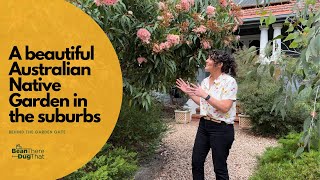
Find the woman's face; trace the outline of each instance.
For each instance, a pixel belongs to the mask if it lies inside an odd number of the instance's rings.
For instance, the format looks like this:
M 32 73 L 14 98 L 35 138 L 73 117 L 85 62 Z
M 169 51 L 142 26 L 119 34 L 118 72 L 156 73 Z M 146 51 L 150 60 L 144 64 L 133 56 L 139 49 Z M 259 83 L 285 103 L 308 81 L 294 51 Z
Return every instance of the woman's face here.
M 215 61 L 209 57 L 208 58 L 206 61 L 205 71 L 208 72 L 212 73 L 211 72 L 221 71 L 222 65 L 222 63 L 215 63 Z

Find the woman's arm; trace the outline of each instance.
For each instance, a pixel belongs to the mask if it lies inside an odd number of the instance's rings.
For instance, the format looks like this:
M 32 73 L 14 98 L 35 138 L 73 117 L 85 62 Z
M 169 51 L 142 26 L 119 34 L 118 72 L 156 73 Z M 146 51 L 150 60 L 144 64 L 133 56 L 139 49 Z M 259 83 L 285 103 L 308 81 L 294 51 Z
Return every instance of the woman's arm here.
M 198 105 L 200 106 L 200 97 L 196 96 L 197 95 L 192 95 L 188 94 L 191 99 Z
M 232 108 L 233 100 L 228 100 L 230 99 L 224 100 L 219 100 L 215 98 L 211 97 L 207 100 L 208 103 L 216 109 L 224 113 L 226 113 L 230 110 L 231 106 Z M 186 93 L 194 94 L 199 98 L 203 98 L 205 99 L 208 95 L 208 93 L 207 93 L 202 89 L 200 85 L 197 85 L 191 84 L 192 87 L 188 88 L 191 89 Z
M 227 113 L 229 111 L 232 106 L 233 102 L 233 100 L 218 100 L 212 97 L 209 98 L 211 99 L 207 100 L 208 103 L 216 109 L 224 113 Z M 208 96 L 207 94 L 206 97 Z

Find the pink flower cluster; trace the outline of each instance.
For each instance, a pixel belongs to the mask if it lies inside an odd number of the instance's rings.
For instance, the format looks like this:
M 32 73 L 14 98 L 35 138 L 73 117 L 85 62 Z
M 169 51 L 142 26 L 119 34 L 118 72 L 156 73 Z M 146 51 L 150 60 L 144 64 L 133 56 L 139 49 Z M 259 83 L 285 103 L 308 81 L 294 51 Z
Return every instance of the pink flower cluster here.
M 168 34 L 166 40 L 167 38 L 167 42 L 168 42 L 172 45 L 178 45 L 180 42 L 180 36 L 178 35 L 169 34 L 169 36 Z
M 180 42 L 180 36 L 178 35 L 168 34 L 166 40 L 168 41 L 164 42 L 163 42 L 159 44 L 155 43 L 153 46 L 153 52 L 155 53 L 159 53 L 163 51 L 163 50 L 167 50 L 174 46 L 179 44 Z
M 161 44 L 160 42 L 159 48 L 160 46 L 160 51 L 164 50 L 168 50 L 171 46 L 172 45 L 168 42 L 162 42 Z
M 206 40 L 202 40 L 201 43 L 202 48 L 205 49 L 210 49 L 211 48 L 211 44 L 210 41 Z
M 149 31 L 148 30 L 144 28 L 140 28 L 137 32 L 137 35 L 140 40 L 144 43 L 148 44 L 150 43 L 150 39 L 151 35 Z
M 119 0 L 94 0 L 95 4 L 98 6 L 104 5 L 108 5 L 108 6 L 116 4 L 118 1 Z
M 198 34 L 202 34 L 206 32 L 207 28 L 203 25 L 200 25 L 199 27 L 192 30 L 194 32 Z
M 170 12 L 166 12 L 165 16 L 165 20 L 166 19 L 169 21 L 171 21 L 174 17 L 172 13 Z
M 147 62 L 147 59 L 143 57 L 138 57 L 137 60 L 139 64 L 144 63 L 142 62 Z
M 182 0 L 179 2 L 181 3 L 176 6 L 177 9 L 181 9 L 183 11 L 189 11 L 191 6 L 195 5 L 194 4 L 194 0 Z
M 215 12 L 216 8 L 212 6 L 208 6 L 206 10 L 206 13 L 211 16 L 214 16 L 215 14 Z
M 228 4 L 227 0 L 219 0 L 220 3 L 222 7 L 227 7 Z

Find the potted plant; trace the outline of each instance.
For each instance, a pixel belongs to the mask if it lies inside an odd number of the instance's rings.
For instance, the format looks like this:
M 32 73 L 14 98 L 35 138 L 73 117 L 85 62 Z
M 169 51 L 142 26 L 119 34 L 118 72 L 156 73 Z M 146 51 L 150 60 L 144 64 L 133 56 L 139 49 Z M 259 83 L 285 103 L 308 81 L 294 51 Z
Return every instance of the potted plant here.
M 244 129 L 250 129 L 252 126 L 251 120 L 250 116 L 246 114 L 242 104 L 240 102 L 238 106 L 237 104 L 237 110 L 239 121 L 239 128 Z
M 176 123 L 181 123 L 185 124 L 190 122 L 191 120 L 191 112 L 189 107 L 187 106 L 182 106 L 184 107 L 179 106 L 179 109 L 178 107 L 176 111 L 175 109 L 175 119 Z
M 249 115 L 241 114 L 238 115 L 239 119 L 239 127 L 242 129 L 250 129 L 252 127 L 251 123 L 251 119 Z

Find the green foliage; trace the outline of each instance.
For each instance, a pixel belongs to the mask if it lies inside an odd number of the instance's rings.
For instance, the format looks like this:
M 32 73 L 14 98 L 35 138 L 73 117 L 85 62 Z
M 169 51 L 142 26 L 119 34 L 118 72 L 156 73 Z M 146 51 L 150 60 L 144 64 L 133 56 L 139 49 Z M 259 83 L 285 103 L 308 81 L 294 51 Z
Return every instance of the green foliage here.
M 113 144 L 116 146 L 122 146 L 135 152 L 139 152 L 138 156 L 142 159 L 145 158 L 154 152 L 154 151 L 159 145 L 164 133 L 167 129 L 165 122 L 161 118 L 162 108 L 160 105 L 156 104 L 149 109 L 149 111 L 145 111 L 145 110 L 135 106 L 131 107 L 128 105 L 127 98 L 124 98 L 119 118 L 115 128 L 109 140 Z
M 106 144 L 102 151 L 83 167 L 71 174 L 63 178 L 65 180 L 75 180 L 73 179 L 90 180 L 96 179 L 103 180 L 114 180 L 131 179 L 135 173 L 138 168 L 137 162 L 136 153 L 129 151 L 123 148 L 113 148 L 110 144 Z
M 299 179 L 318 180 L 320 177 L 320 168 L 319 170 L 320 164 L 319 165 L 320 159 L 320 152 L 315 151 L 311 151 L 313 152 L 302 154 L 301 159 L 297 159 L 292 162 L 288 161 L 287 162 L 273 163 L 267 164 L 261 167 L 260 168 L 250 179 L 251 180 L 271 180 L 269 179 L 278 180 L 284 180 Z
M 294 153 L 299 146 L 298 142 L 300 138 L 303 135 L 296 133 L 291 133 L 286 136 L 278 140 L 280 146 L 276 147 L 268 148 L 267 149 L 263 155 L 264 156 L 259 157 L 259 166 L 262 166 L 271 163 L 278 163 L 284 161 L 290 161 L 295 158 L 295 154 Z
M 77 179 L 86 180 L 98 179 L 104 180 L 131 179 L 138 168 L 138 161 L 146 160 L 151 155 L 152 155 L 159 145 L 163 135 L 167 128 L 166 124 L 161 118 L 162 107 L 156 103 L 147 111 L 138 107 L 139 106 L 129 107 L 128 98 L 124 97 L 122 106 L 119 118 L 115 128 L 109 140 L 96 156 L 82 168 L 62 179 L 71 180 Z
M 295 157 L 295 152 L 299 144 L 299 138 L 302 137 L 302 134 L 293 133 L 279 140 L 280 146 L 272 148 L 268 148 L 266 152 L 259 158 L 259 164 L 258 169 L 249 180 L 266 180 L 273 179 L 278 180 L 289 179 L 287 180 L 296 179 L 303 179 L 316 180 L 320 178 L 320 152 L 312 150 L 309 152 L 305 152 L 299 157 Z
M 299 132 L 303 130 L 304 120 L 308 117 L 310 117 L 310 113 L 313 107 L 309 103 L 305 101 L 307 95 L 309 96 L 307 89 L 299 94 L 296 92 L 295 99 L 287 102 L 289 104 L 286 104 L 285 99 L 280 103 L 276 105 L 282 106 L 286 106 L 285 111 L 272 111 L 275 107 L 274 101 L 278 101 L 279 94 L 278 94 L 282 86 L 271 78 L 265 78 L 260 81 L 256 78 L 256 79 L 247 80 L 239 84 L 239 90 L 238 94 L 240 103 L 244 110 L 246 114 L 250 115 L 251 117 L 254 132 L 265 135 L 274 135 L 279 136 L 286 135 L 288 132 L 293 131 Z M 258 88 L 257 84 L 260 82 L 260 86 Z M 318 108 L 320 105 L 318 102 Z
M 311 107 L 308 102 L 304 101 L 310 96 L 310 91 L 304 91 L 299 93 L 301 94 L 296 93 L 295 99 L 291 101 L 279 98 L 282 92 L 283 84 L 275 78 L 271 78 L 280 71 L 278 66 L 272 65 L 274 66 L 268 65 L 262 66 L 257 61 L 259 60 L 255 56 L 255 48 L 248 49 L 238 50 L 235 56 L 238 66 L 238 76 L 237 80 L 239 85 L 238 99 L 244 113 L 251 116 L 254 132 L 264 135 L 281 136 L 285 135 L 291 131 L 301 131 L 303 126 L 303 122 L 305 118 L 310 116 Z M 280 106 L 286 105 L 286 111 L 276 111 L 280 108 L 276 108 L 275 101 Z M 292 58 L 292 63 L 287 63 L 293 66 L 295 61 Z M 258 74 L 264 78 L 260 78 L 255 74 Z
M 275 16 L 270 13 L 269 15 L 265 17 L 261 17 L 260 20 L 260 25 L 270 26 L 268 25 L 272 24 L 276 22 L 276 16 Z M 262 12 L 261 15 L 262 16 L 264 16 L 266 12 Z
M 297 104 L 291 110 L 287 112 L 288 116 L 284 118 L 279 114 L 275 114 L 274 112 L 271 112 L 273 105 L 275 97 L 276 98 L 279 87 L 280 86 L 271 79 L 262 79 L 258 88 L 257 81 L 247 81 L 239 84 L 239 92 L 238 92 L 240 103 L 244 110 L 247 115 L 250 115 L 253 127 L 253 131 L 260 134 L 267 135 L 274 135 L 278 136 L 285 135 L 291 131 L 299 131 L 302 129 L 303 119 L 303 114 L 299 114 L 306 111 L 303 109 L 299 109 L 301 105 Z
M 289 50 L 300 56 L 295 60 L 287 56 L 284 56 L 275 63 L 280 71 L 278 76 L 279 82 L 285 87 L 279 89 L 279 94 L 273 108 L 277 114 L 279 111 L 283 117 L 291 115 L 287 111 L 294 102 L 299 92 L 303 92 L 304 88 L 311 92 L 312 96 L 305 96 L 304 102 L 311 108 L 307 108 L 309 114 L 313 111 L 319 112 L 319 101 L 320 75 L 319 71 L 320 67 L 320 52 L 319 48 L 320 38 L 320 9 L 315 6 L 316 0 L 303 0 L 297 2 L 295 7 L 293 16 L 288 16 L 284 24 L 284 25 L 288 27 L 287 31 L 288 35 L 280 37 L 285 41 L 290 41 L 290 48 L 295 48 L 295 50 Z M 305 148 L 309 150 L 311 145 L 317 145 L 320 141 L 320 124 L 319 116 L 312 118 L 309 116 L 305 116 L 303 132 L 303 137 L 300 138 L 300 142 L 303 146 L 298 149 L 296 154 L 298 155 L 305 150 Z M 293 92 L 292 89 L 297 89 L 298 93 Z M 264 17 L 262 17 L 260 21 L 264 22 Z M 270 66 L 274 66 L 272 63 Z

